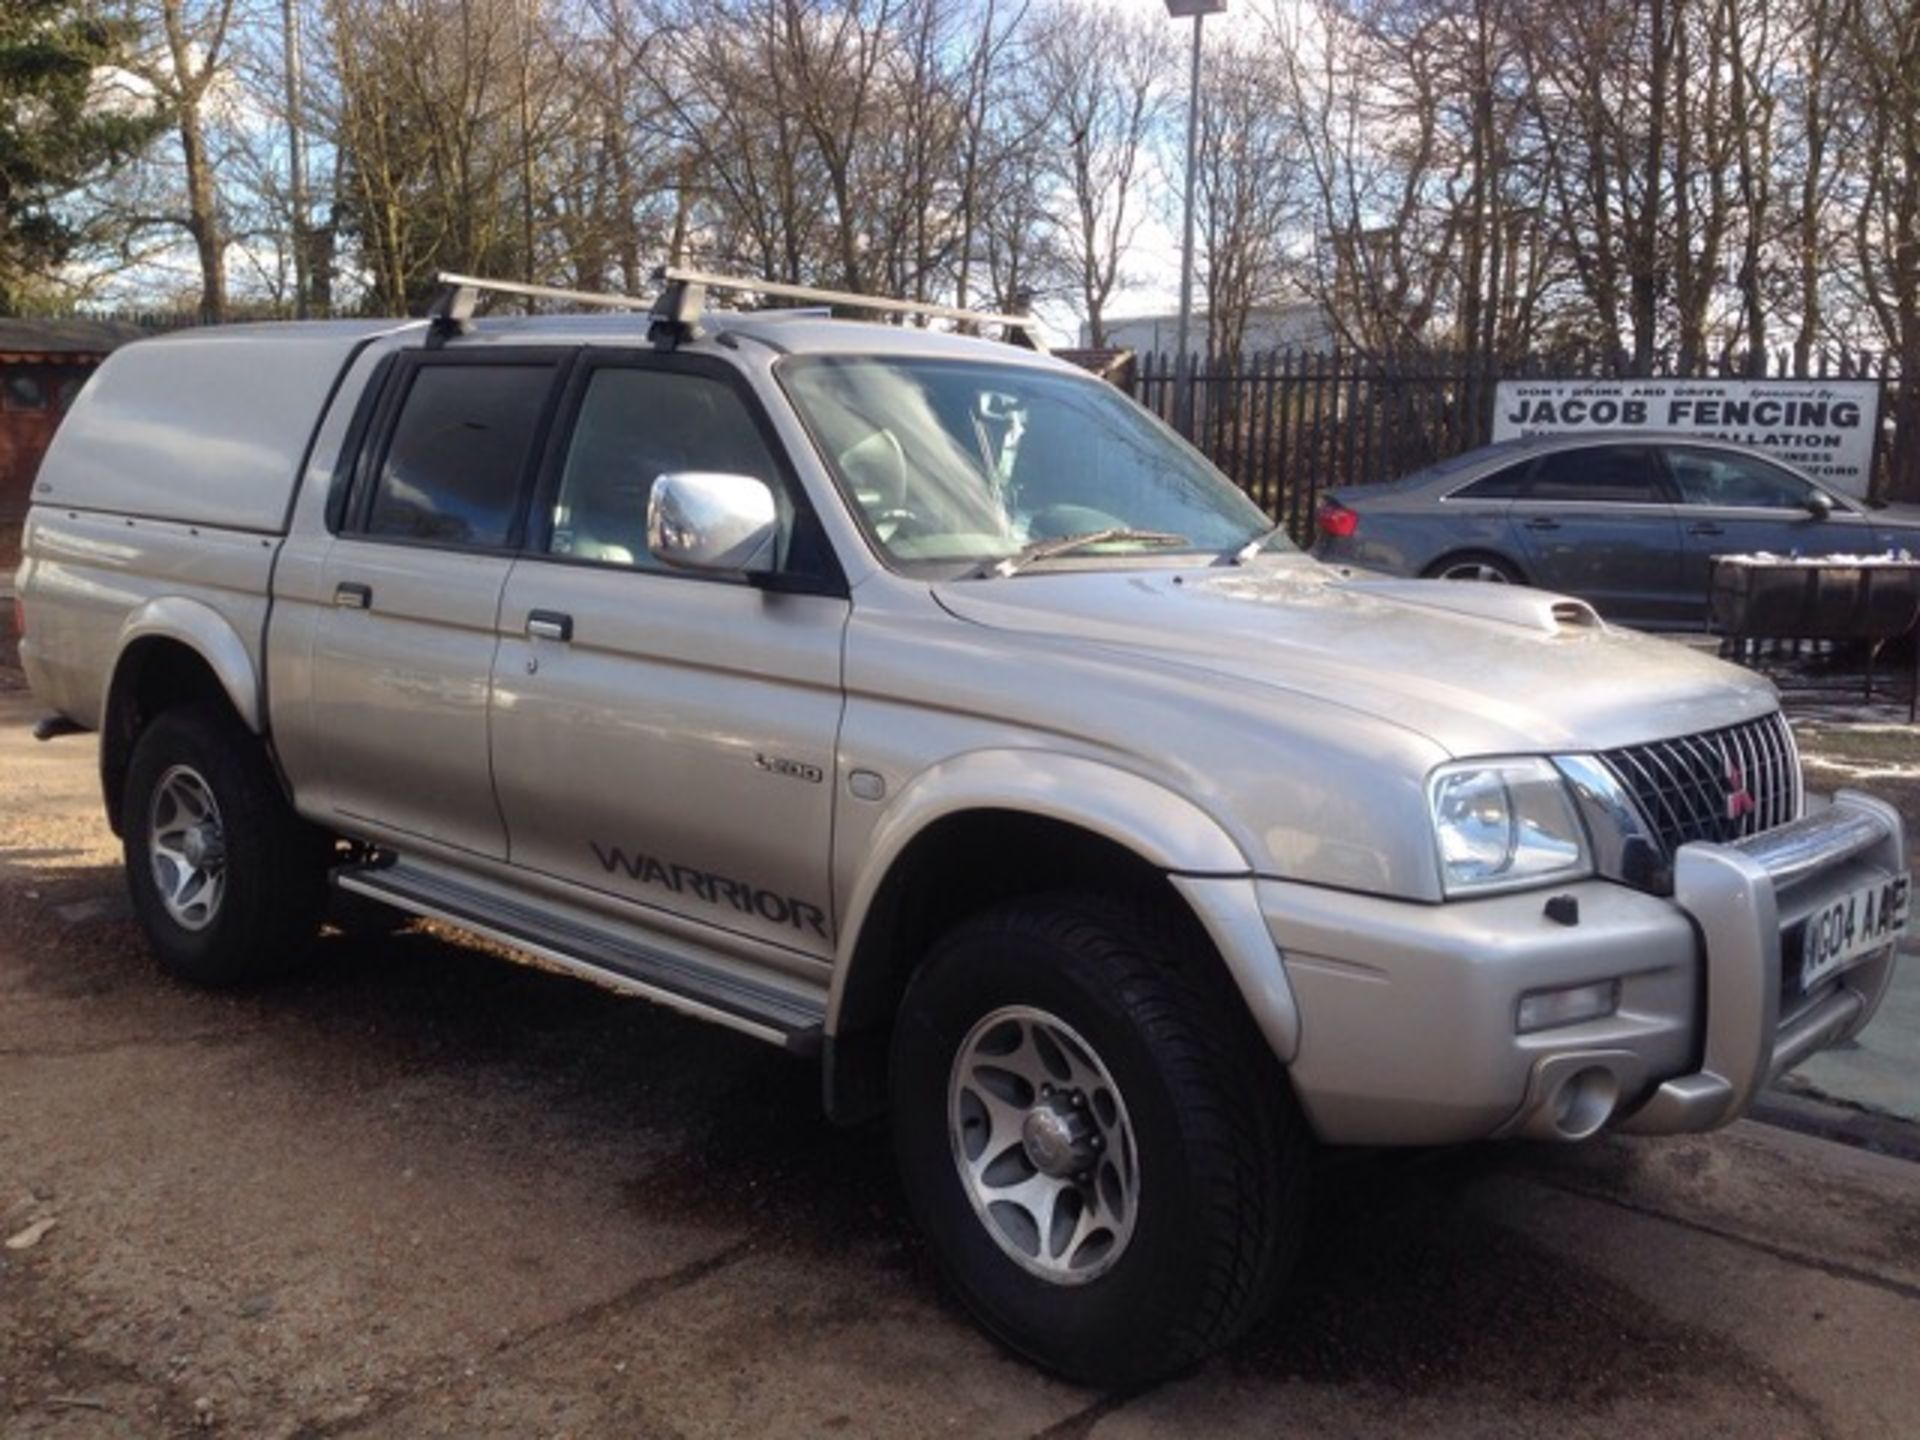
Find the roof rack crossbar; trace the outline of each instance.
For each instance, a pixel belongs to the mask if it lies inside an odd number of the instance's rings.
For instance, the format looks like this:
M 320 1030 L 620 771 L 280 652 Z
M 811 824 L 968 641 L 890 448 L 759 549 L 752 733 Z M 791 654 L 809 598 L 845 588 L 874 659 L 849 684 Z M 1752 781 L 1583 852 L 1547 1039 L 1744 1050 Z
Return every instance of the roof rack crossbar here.
M 553 287 L 514 281 L 489 279 L 448 272 L 438 272 L 435 281 L 452 291 L 489 292 L 568 302 L 583 306 L 649 312 L 653 309 L 653 301 L 630 296 Z M 471 311 L 471 299 L 466 307 Z
M 485 292 L 559 301 L 586 307 L 643 312 L 654 316 L 654 341 L 669 346 L 677 339 L 696 339 L 706 291 L 713 290 L 804 300 L 827 308 L 846 307 L 1004 327 L 1033 349 L 1043 349 L 1040 321 L 1030 314 L 993 313 L 934 303 L 887 298 L 744 277 L 732 277 L 673 267 L 660 267 L 653 277 L 665 287 L 658 299 L 651 301 L 628 295 L 588 291 L 472 276 L 453 272 L 439 272 L 435 279 L 444 288 L 429 310 L 438 341 L 468 332 L 479 294 Z
M 810 301 L 821 304 L 901 314 L 920 315 L 985 325 L 999 325 L 1038 336 L 1041 324 L 1033 315 L 985 312 L 935 303 L 887 298 L 745 277 L 733 277 L 674 267 L 664 267 L 656 272 L 656 279 L 669 285 L 678 283 L 737 293 L 751 293 Z

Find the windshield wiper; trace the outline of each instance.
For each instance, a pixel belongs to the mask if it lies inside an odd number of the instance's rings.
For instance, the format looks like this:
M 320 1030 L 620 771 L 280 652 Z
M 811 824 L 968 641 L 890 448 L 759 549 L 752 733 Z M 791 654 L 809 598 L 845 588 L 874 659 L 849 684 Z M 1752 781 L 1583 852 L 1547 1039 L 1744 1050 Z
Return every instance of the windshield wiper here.
M 1180 534 L 1115 527 L 1077 534 L 1048 538 L 1030 543 L 1014 554 L 994 560 L 984 561 L 967 573 L 965 578 L 1008 577 L 1032 564 L 1071 553 L 1103 543 L 1118 542 L 1170 546 L 1186 546 L 1191 544 L 1189 537 Z
M 1216 564 L 1246 565 L 1274 539 L 1284 533 L 1287 526 L 1280 524 L 1258 534 L 1244 544 L 1224 550 L 1217 558 Z

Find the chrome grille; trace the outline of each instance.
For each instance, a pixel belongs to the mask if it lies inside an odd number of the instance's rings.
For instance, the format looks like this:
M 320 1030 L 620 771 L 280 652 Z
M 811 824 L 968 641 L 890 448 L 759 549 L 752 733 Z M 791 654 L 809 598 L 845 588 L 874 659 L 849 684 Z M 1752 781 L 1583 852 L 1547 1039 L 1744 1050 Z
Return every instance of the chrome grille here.
M 1695 841 L 1724 843 L 1781 825 L 1801 813 L 1801 778 L 1796 746 L 1783 716 L 1777 712 L 1757 720 L 1704 733 L 1608 751 L 1600 758 L 1629 792 L 1670 856 L 1681 845 Z M 1745 807 L 1735 798 L 1743 793 L 1753 802 Z

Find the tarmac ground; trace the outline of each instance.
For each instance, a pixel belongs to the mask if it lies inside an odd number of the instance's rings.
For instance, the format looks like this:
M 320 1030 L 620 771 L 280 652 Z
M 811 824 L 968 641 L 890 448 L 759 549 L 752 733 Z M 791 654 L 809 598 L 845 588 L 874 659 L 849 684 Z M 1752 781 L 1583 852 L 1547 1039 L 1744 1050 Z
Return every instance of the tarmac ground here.
M 1323 1157 L 1303 1260 L 1261 1329 L 1187 1377 L 1138 1393 L 1095 1393 L 1060 1384 L 997 1349 L 945 1295 L 906 1216 L 880 1129 L 837 1130 L 819 1116 L 813 1072 L 755 1043 L 509 960 L 451 931 L 344 911 L 308 974 L 268 989 L 218 996 L 177 987 L 156 974 L 126 916 L 117 848 L 99 816 L 89 738 L 33 744 L 31 699 L 0 675 L 0 1433 L 9 1436 L 890 1436 L 1123 1437 L 1260 1435 L 1911 1437 L 1920 1402 L 1920 1165 L 1751 1121 L 1706 1138 Z M 1802 1098 L 1819 1115 L 1854 1110 Z

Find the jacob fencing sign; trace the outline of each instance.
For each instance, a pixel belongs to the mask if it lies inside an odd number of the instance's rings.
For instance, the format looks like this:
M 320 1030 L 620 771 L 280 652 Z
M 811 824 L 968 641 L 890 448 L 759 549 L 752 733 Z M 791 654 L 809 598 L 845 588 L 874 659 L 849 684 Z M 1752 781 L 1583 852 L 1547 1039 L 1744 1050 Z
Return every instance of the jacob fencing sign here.
M 1867 495 L 1873 467 L 1880 387 L 1873 381 L 1624 379 L 1620 380 L 1502 380 L 1496 398 L 1494 441 L 1544 434 L 1644 431 L 1721 439 L 1746 444 L 1798 467 L 1836 490 L 1855 496 Z

